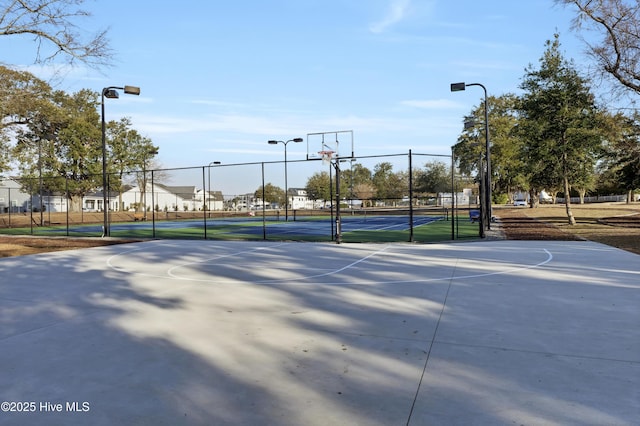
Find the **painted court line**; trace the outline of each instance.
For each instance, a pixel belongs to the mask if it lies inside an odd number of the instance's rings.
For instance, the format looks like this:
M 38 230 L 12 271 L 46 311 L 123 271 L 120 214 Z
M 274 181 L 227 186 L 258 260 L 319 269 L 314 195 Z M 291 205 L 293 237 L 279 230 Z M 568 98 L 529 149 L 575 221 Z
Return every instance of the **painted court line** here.
M 127 257 L 136 252 L 145 251 L 145 246 L 137 247 L 112 256 L 107 259 L 106 264 L 111 269 L 126 273 L 152 277 L 197 282 L 207 282 L 226 283 L 237 282 L 236 280 L 222 279 L 216 275 L 209 278 L 201 278 L 187 277 L 176 272 L 182 269 L 188 270 L 190 266 L 204 264 L 223 259 L 242 259 L 243 255 L 249 255 L 253 253 L 296 243 L 279 243 L 274 245 L 254 247 L 250 249 L 218 254 L 199 260 L 187 262 L 172 266 L 162 274 L 156 274 L 139 271 L 117 265 L 117 259 Z M 462 275 L 453 277 L 449 276 L 430 278 L 422 278 L 398 280 L 370 280 L 350 281 L 349 284 L 383 284 L 422 283 L 450 280 L 465 280 L 500 275 L 512 274 L 526 270 L 538 268 L 552 261 L 554 255 L 544 247 L 540 252 L 546 254 L 546 258 L 538 262 L 528 265 L 520 265 L 502 270 Z M 337 276 L 361 263 L 386 253 L 390 253 L 393 246 L 387 245 L 341 267 L 317 274 L 305 275 L 300 275 L 290 278 L 268 279 L 251 281 L 255 284 L 268 284 L 273 285 L 290 283 L 298 281 L 306 281 L 323 277 Z M 331 283 L 321 283 L 338 285 L 345 283 L 340 281 Z M 208 248 L 223 248 L 220 244 Z M 160 246 L 167 247 L 171 245 L 159 243 Z M 493 265 L 501 263 L 499 261 L 495 261 Z M 459 256 L 451 259 L 460 260 Z M 478 268 L 484 265 L 478 264 Z M 224 266 L 218 262 L 217 265 Z

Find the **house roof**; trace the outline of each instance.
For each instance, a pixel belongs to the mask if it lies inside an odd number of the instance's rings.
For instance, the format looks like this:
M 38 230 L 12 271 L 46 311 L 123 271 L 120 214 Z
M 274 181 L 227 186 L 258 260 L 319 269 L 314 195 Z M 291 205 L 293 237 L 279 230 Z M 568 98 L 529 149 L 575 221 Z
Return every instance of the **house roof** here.
M 155 186 L 165 189 L 166 191 L 180 196 L 183 198 L 189 197 L 192 198 L 195 194 L 195 186 L 172 186 L 155 183 Z

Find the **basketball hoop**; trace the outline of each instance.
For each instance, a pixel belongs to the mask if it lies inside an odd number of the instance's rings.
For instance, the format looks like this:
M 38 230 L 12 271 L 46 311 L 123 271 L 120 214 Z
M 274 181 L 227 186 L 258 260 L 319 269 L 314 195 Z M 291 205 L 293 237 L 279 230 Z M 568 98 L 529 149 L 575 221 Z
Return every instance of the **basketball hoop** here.
M 323 165 L 330 165 L 331 163 L 332 157 L 335 152 L 336 151 L 327 150 L 323 151 L 319 151 L 318 154 L 321 156 Z

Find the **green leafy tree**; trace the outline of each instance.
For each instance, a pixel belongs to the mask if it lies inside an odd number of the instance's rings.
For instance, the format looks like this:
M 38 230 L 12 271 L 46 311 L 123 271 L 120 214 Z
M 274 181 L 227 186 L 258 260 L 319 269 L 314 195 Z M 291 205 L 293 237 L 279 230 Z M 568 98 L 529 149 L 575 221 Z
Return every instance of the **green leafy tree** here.
M 151 139 L 142 136 L 133 128 L 130 118 L 122 118 L 121 120 L 108 122 L 106 126 L 106 138 L 109 149 L 109 171 L 118 177 L 117 184 L 110 187 L 118 190 L 119 196 L 119 203 L 120 209 L 123 209 L 122 195 L 124 185 L 126 182 L 125 176 L 129 173 L 136 172 L 138 186 L 141 190 L 141 199 L 144 201 L 149 177 L 147 172 L 154 158 L 158 153 L 159 148 L 153 145 Z M 157 175 L 154 175 L 154 182 L 157 182 Z
M 435 195 L 442 192 L 451 192 L 451 179 L 450 166 L 440 161 L 430 161 L 425 164 L 424 169 L 419 170 L 416 174 L 415 185 L 414 184 L 416 192 L 427 195 Z
M 528 67 L 521 86 L 524 92 L 520 105 L 521 120 L 519 124 L 520 134 L 527 142 L 524 147 L 530 187 L 539 189 L 553 187 L 561 183 L 565 196 L 566 213 L 570 224 L 576 224 L 571 210 L 570 191 L 572 185 L 584 185 L 589 175 L 593 174 L 602 138 L 599 128 L 598 112 L 586 79 L 579 75 L 572 62 L 565 60 L 560 51 L 559 38 L 556 34 L 554 40 L 546 43 L 547 49 L 541 59 L 539 68 Z
M 501 198 L 502 194 L 511 194 L 517 190 L 527 189 L 521 154 L 522 141 L 514 131 L 518 123 L 518 115 L 517 111 L 518 99 L 514 94 L 508 94 L 498 97 L 488 96 L 489 112 L 489 132 L 491 136 L 491 162 L 492 174 L 491 178 L 493 199 Z M 465 129 L 458 139 L 458 143 L 454 147 L 454 154 L 461 173 L 468 176 L 478 174 L 480 158 L 484 158 L 486 149 L 484 115 L 484 102 L 473 109 L 465 119 Z
M 282 206 L 286 201 L 285 193 L 283 189 L 268 182 L 264 187 L 264 203 L 277 203 Z M 261 185 L 254 193 L 254 197 L 259 199 L 263 199 L 263 188 Z
M 640 114 L 636 111 L 630 116 L 619 113 L 610 117 L 606 127 L 609 131 L 607 137 L 606 152 L 601 163 L 602 169 L 600 178 L 608 183 L 609 187 L 627 191 L 627 202 L 632 202 L 634 190 L 640 189 Z
M 67 176 L 69 184 L 69 195 L 73 211 L 80 211 L 82 199 L 89 191 L 103 187 L 102 176 L 102 150 L 100 120 L 98 112 L 98 94 L 92 90 L 83 89 L 71 95 L 61 95 L 58 103 L 67 116 L 67 120 L 56 141 L 56 155 L 58 159 L 58 176 Z M 119 184 L 112 178 L 109 183 L 115 187 Z M 106 172 L 110 172 L 108 165 Z
M 331 200 L 331 187 L 332 183 L 330 179 L 329 172 L 315 172 L 307 181 L 305 188 L 308 197 L 313 200 Z
M 34 126 L 41 127 L 45 125 L 47 110 L 54 108 L 51 103 L 52 89 L 47 83 L 37 78 L 32 73 L 21 71 L 15 71 L 0 64 L 0 173 L 9 169 L 12 150 L 11 140 L 16 131 L 24 133 L 24 126 L 32 122 Z M 40 130 L 40 137 L 46 137 L 44 133 Z
M 371 181 L 376 190 L 376 198 L 380 200 L 387 200 L 392 199 L 396 189 L 392 185 L 393 167 L 390 162 L 382 162 L 382 163 L 375 164 Z
M 342 163 L 341 176 L 341 192 L 350 198 L 360 198 L 355 193 L 354 188 L 359 185 L 364 184 L 371 184 L 371 171 L 360 163 L 354 163 L 348 168 L 343 165 L 347 163 Z
M 393 200 L 394 204 L 403 199 L 404 197 L 409 195 L 409 179 L 407 171 L 399 171 L 391 174 L 388 178 L 388 196 Z
M 13 128 L 16 144 L 11 150 L 13 160 L 17 162 L 21 175 L 21 181 L 22 189 L 32 194 L 50 195 L 64 187 L 64 179 L 58 179 L 59 162 L 57 155 L 57 140 L 66 125 L 66 119 L 59 105 L 55 102 L 63 96 L 63 92 L 54 92 L 48 91 L 37 97 L 27 100 L 31 109 L 23 111 L 20 117 L 16 117 L 15 123 L 20 125 Z M 38 210 L 42 211 L 42 206 L 33 206 Z

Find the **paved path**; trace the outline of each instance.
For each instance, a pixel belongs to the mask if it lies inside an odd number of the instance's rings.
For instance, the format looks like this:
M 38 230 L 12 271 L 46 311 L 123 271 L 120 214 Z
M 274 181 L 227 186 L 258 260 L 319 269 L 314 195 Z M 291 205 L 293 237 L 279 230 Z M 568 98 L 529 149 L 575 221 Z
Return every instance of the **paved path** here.
M 411 244 L 347 244 L 186 241 L 157 241 L 0 259 L 0 393 L 2 425 L 181 425 L 637 425 L 640 413 L 640 256 L 595 243 L 493 241 L 425 245 Z

